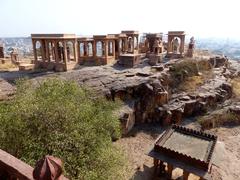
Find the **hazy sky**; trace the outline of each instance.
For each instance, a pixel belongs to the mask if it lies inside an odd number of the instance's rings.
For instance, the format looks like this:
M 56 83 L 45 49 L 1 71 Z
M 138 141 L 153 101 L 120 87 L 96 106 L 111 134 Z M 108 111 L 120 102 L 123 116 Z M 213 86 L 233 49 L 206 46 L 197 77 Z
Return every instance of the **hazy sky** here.
M 233 37 L 240 38 L 240 0 L 0 0 L 0 36 L 30 36 L 31 33 L 73 33 L 82 35 L 118 33 L 122 30 L 138 30 L 141 32 L 162 32 L 167 33 L 168 30 L 185 30 L 187 34 L 202 37 L 225 37 L 223 38 Z

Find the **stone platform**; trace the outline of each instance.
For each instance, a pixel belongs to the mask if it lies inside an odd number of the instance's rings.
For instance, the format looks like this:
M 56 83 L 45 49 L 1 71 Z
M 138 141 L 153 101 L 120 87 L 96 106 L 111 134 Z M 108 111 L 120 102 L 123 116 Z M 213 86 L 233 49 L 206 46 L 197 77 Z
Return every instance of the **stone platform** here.
M 125 67 L 133 67 L 139 64 L 140 63 L 141 55 L 142 54 L 123 54 L 119 56 L 119 64 Z
M 33 64 L 20 64 L 19 67 L 19 71 L 32 70 L 33 70 L 35 65 Z
M 149 60 L 149 64 L 152 66 L 154 66 L 159 63 L 162 62 L 162 56 L 160 53 L 159 55 L 155 54 L 149 54 L 148 56 Z
M 169 52 L 171 53 L 167 53 L 165 57 L 168 58 L 173 59 L 177 59 L 185 57 L 184 56 L 184 54 L 177 53 L 173 53 Z

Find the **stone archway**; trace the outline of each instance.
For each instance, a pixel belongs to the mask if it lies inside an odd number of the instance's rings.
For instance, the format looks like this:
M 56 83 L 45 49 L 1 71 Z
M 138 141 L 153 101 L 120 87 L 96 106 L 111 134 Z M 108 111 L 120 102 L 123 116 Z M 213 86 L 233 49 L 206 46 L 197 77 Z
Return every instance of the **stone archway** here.
M 103 50 L 104 52 L 104 49 L 103 42 L 101 41 L 97 41 L 96 46 L 96 54 L 98 57 L 102 57 L 104 54 Z
M 134 38 L 130 36 L 128 38 L 128 52 L 133 52 L 134 48 Z
M 65 57 L 64 54 L 65 56 L 64 51 L 64 47 L 63 42 L 59 41 L 57 44 L 57 51 L 59 59 L 59 62 L 63 62 Z
M 175 53 L 176 54 L 182 53 L 180 52 L 181 46 L 181 42 L 182 44 L 181 39 L 181 38 L 176 36 L 172 38 L 171 45 L 171 52 Z
M 114 42 L 110 41 L 108 43 L 108 56 L 113 56 L 113 43 Z
M 53 47 L 51 42 L 48 42 L 47 45 L 49 47 L 47 47 L 49 51 L 49 61 L 53 60 Z
M 71 61 L 74 60 L 74 43 L 71 41 L 67 41 L 66 45 L 67 53 L 67 61 Z
M 134 43 L 133 41 L 134 45 L 134 50 L 137 50 L 138 48 L 138 40 L 136 36 L 134 36 Z
M 85 46 L 83 42 L 81 42 L 79 46 L 80 50 L 80 57 L 83 57 L 84 55 L 84 51 L 85 47 L 83 46 Z
M 93 56 L 93 46 L 92 42 L 88 42 L 87 45 L 87 49 L 88 53 L 87 51 L 88 55 L 89 56 Z
M 36 51 L 37 60 L 43 60 L 42 55 L 42 45 L 40 41 L 36 41 L 35 43 L 35 47 Z

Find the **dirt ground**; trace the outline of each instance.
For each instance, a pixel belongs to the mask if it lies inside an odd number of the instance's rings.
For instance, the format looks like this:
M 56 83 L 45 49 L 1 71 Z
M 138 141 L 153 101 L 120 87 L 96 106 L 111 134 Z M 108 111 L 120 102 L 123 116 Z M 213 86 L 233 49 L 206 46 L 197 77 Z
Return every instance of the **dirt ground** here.
M 135 127 L 128 137 L 125 137 L 117 141 L 115 144 L 123 149 L 125 154 L 126 154 L 130 164 L 130 172 L 129 179 L 138 180 L 148 180 L 153 179 L 153 159 L 146 155 L 152 147 L 156 138 L 166 129 L 157 124 L 143 124 Z M 213 158 L 212 175 L 213 180 L 235 180 L 240 179 L 240 126 L 233 127 L 222 127 L 209 130 L 210 132 L 215 133 L 218 137 L 218 142 L 216 146 Z M 199 129 L 200 125 L 193 119 L 183 121 L 182 125 L 192 128 Z M 177 168 L 174 169 L 172 179 L 182 179 L 182 170 Z M 200 178 L 190 173 L 189 180 L 195 180 Z

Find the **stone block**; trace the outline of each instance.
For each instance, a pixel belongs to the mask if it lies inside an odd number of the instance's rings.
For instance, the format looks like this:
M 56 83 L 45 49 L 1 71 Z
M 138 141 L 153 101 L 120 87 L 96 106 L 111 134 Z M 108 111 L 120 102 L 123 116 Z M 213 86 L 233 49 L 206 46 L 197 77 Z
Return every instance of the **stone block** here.
M 133 67 L 139 64 L 140 63 L 141 55 L 139 54 L 122 54 L 124 55 L 120 55 L 119 58 L 119 64 L 126 67 Z

